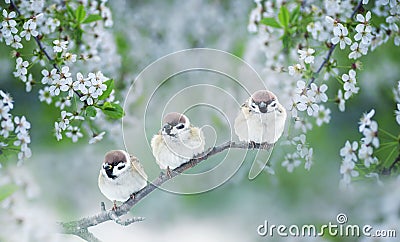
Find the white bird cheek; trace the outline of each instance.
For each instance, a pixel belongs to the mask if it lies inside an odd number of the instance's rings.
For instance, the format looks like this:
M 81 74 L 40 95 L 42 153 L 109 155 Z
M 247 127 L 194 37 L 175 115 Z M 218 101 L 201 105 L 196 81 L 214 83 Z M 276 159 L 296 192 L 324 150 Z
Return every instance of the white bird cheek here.
M 107 176 L 106 172 L 104 168 L 101 168 L 101 171 L 100 171 L 103 176 L 106 177 L 107 177 Z
M 257 106 L 253 107 L 252 106 L 253 111 L 257 112 L 255 113 L 260 113 L 259 107 Z
M 117 176 L 117 177 L 121 175 L 123 173 L 124 173 L 128 166 L 123 167 L 122 169 L 118 169 L 117 165 L 116 167 L 113 168 L 113 175 Z

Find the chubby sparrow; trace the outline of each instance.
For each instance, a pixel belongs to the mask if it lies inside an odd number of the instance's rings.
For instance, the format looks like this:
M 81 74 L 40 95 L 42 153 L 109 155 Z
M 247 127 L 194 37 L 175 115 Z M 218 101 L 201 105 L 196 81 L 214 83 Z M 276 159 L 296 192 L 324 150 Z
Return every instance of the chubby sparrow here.
M 238 136 L 240 141 L 252 142 L 259 144 L 273 144 L 280 138 L 283 132 L 287 115 L 285 108 L 280 104 L 276 96 L 271 91 L 265 90 L 259 90 L 252 94 L 241 107 L 241 109 L 237 117 L 236 117 L 234 126 L 235 132 Z
M 114 202 L 114 209 L 116 206 L 116 201 L 120 201 L 122 202 L 128 200 L 135 193 L 144 188 L 147 184 L 147 176 L 137 158 L 129 155 L 125 150 L 112 150 L 107 152 L 101 168 L 98 180 L 98 185 L 100 190 L 105 197 Z
M 165 114 L 163 121 L 163 126 L 159 133 L 153 136 L 151 143 L 152 151 L 157 163 L 161 169 L 167 169 L 167 172 L 178 167 L 187 162 L 196 155 L 204 151 L 205 142 L 204 135 L 200 128 L 192 126 L 188 118 L 184 115 L 176 112 Z

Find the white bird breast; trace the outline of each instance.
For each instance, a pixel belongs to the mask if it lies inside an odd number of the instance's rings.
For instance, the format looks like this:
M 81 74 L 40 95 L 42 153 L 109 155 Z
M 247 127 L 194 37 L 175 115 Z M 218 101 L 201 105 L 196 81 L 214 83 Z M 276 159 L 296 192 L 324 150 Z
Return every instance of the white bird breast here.
M 205 142 L 204 141 L 204 136 L 201 130 L 195 127 L 191 127 L 191 128 L 185 131 L 178 133 L 175 138 L 167 135 L 159 135 L 154 137 L 152 141 L 153 153 L 155 157 L 157 162 L 161 169 L 168 169 L 166 168 L 174 169 L 185 163 L 198 154 L 204 151 Z
M 100 172 L 99 185 L 100 190 L 109 200 L 114 201 L 119 201 L 123 202 L 129 199 L 130 195 L 144 188 L 147 184 L 146 178 L 141 175 L 141 174 L 131 167 L 127 167 L 127 170 L 119 175 L 117 178 L 113 179 L 108 178 L 104 173 L 102 168 Z
M 246 114 L 241 110 L 238 116 L 235 121 L 235 132 L 238 136 L 239 140 L 248 142 L 252 141 L 256 143 L 264 143 L 266 142 L 271 144 L 276 142 L 281 136 L 284 130 L 285 123 L 286 117 L 286 113 L 284 110 L 281 112 L 277 111 L 266 113 L 257 113 L 251 112 Z

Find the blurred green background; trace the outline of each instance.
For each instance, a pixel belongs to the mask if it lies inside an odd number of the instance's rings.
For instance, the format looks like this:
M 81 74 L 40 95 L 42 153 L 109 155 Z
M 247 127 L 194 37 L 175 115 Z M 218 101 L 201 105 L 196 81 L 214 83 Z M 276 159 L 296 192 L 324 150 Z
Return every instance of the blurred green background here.
M 310 146 L 314 148 L 314 164 L 310 171 L 306 171 L 303 164 L 292 173 L 288 173 L 281 163 L 285 154 L 292 151 L 292 147 L 277 145 L 268 164 L 276 171 L 274 175 L 264 172 L 254 180 L 248 180 L 247 176 L 255 151 L 250 151 L 244 163 L 231 179 L 216 189 L 196 195 L 178 195 L 159 190 L 152 193 L 135 207 L 129 216 L 146 216 L 145 221 L 124 228 L 109 221 L 89 230 L 104 241 L 334 241 L 361 241 L 361 238 L 326 237 L 322 238 L 270 238 L 257 236 L 257 227 L 266 220 L 274 224 L 325 224 L 335 222 L 337 213 L 345 213 L 349 219 L 348 224 L 378 224 L 387 229 L 392 222 L 400 233 L 399 184 L 388 180 L 385 187 L 380 187 L 372 179 L 355 182 L 353 191 L 340 191 L 338 185 L 341 177 L 339 173 L 340 161 L 339 150 L 347 140 L 359 140 L 358 121 L 362 114 L 373 108 L 377 111 L 374 118 L 385 130 L 397 134 L 399 129 L 394 116 L 395 105 L 392 92 L 400 76 L 399 62 L 400 50 L 390 41 L 362 59 L 364 70 L 357 74 L 361 93 L 346 103 L 346 112 L 341 113 L 333 103 L 329 106 L 332 110 L 331 124 L 313 128 L 307 138 Z M 261 52 L 254 51 L 255 37 L 247 32 L 248 13 L 254 6 L 253 1 L 202 1 L 198 0 L 180 1 L 126 1 L 118 0 L 110 2 L 114 20 L 113 33 L 122 62 L 119 71 L 105 74 L 115 79 L 117 88 L 126 89 L 145 67 L 164 55 L 187 48 L 205 47 L 223 50 L 243 58 L 259 72 L 263 72 L 263 57 Z M 12 77 L 14 61 L 10 57 L 10 49 L 0 45 L 0 88 L 10 93 L 15 100 L 13 114 L 25 115 L 32 125 L 31 133 L 33 157 L 22 166 L 32 174 L 41 194 L 31 202 L 43 206 L 56 221 L 68 221 L 99 212 L 101 200 L 106 202 L 108 208 L 112 204 L 98 191 L 97 176 L 105 152 L 111 149 L 124 149 L 121 130 L 114 132 L 119 137 L 107 138 L 96 145 L 88 145 L 85 138 L 74 144 L 65 139 L 57 143 L 53 133 L 54 122 L 59 116 L 59 111 L 55 108 L 39 102 L 37 94 L 38 87 L 34 87 L 32 92 L 26 94 L 23 83 Z M 140 124 L 147 94 L 146 83 L 135 83 L 133 90 L 138 92 L 137 97 L 132 97 L 128 112 L 129 116 L 124 119 L 125 137 L 130 152 L 135 153 L 149 170 L 152 178 L 158 174 Z M 193 124 L 211 124 L 218 134 L 217 144 L 230 138 L 230 131 L 226 121 L 218 112 L 200 110 L 189 115 Z M 158 101 L 184 87 L 181 82 L 172 80 L 162 87 Z M 158 131 L 161 116 L 149 113 L 150 128 L 146 129 L 147 141 Z M 201 74 L 181 77 L 188 78 L 190 84 L 194 84 L 204 75 L 210 80 L 219 76 Z M 222 155 L 213 158 L 196 168 L 200 171 L 208 169 L 208 165 L 218 163 Z M 386 210 L 389 205 L 398 209 L 397 220 L 389 220 Z M 333 99 L 339 84 L 329 84 L 329 98 Z M 220 81 L 227 90 L 239 90 L 236 85 Z M 80 241 L 76 237 L 60 235 L 60 241 Z M 201 93 L 191 97 L 213 98 Z M 126 93 L 119 93 L 122 102 Z M 380 153 L 382 159 L 388 153 Z M 238 157 L 245 154 L 238 152 Z

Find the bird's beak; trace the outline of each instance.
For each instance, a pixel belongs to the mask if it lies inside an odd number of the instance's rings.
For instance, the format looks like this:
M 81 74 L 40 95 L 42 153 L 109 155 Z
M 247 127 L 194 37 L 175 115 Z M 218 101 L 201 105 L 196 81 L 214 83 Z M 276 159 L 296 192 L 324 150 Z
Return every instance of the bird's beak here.
M 164 132 L 168 135 L 172 134 L 171 133 L 172 127 L 170 124 L 165 124 L 163 128 Z
M 259 109 L 261 113 L 267 113 L 268 112 L 267 103 L 263 102 L 262 102 L 258 105 L 259 107 Z
M 111 169 L 113 168 L 112 165 L 108 164 L 106 165 L 104 165 L 103 168 L 107 171 L 113 170 Z

